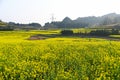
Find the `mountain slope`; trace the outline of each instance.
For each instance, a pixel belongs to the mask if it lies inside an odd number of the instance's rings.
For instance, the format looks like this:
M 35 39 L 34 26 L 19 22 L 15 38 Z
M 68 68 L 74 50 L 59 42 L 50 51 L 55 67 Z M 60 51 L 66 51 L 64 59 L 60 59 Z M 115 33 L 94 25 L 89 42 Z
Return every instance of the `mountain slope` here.
M 120 14 L 113 13 L 109 13 L 111 14 L 107 14 L 99 17 L 92 16 L 84 17 L 80 17 L 74 20 L 72 20 L 68 17 L 66 17 L 60 22 L 53 22 L 50 24 L 54 25 L 59 28 L 75 28 L 86 27 L 101 26 L 111 25 L 116 24 L 120 24 Z

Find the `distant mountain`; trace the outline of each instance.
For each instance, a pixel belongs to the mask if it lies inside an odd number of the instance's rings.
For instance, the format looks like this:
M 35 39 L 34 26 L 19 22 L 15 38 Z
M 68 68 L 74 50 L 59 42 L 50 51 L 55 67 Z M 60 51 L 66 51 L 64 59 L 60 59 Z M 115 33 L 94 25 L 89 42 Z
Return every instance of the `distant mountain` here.
M 100 25 L 105 25 L 116 24 L 120 23 L 120 14 L 112 13 L 105 15 L 101 17 L 101 21 Z
M 75 20 L 74 21 L 78 23 L 82 23 L 80 22 L 84 23 L 87 23 L 89 27 L 90 26 L 95 26 L 99 24 L 100 22 L 101 21 L 99 17 L 91 16 L 87 17 L 80 17 Z
M 101 16 L 105 18 L 106 17 L 111 17 L 111 18 L 115 17 L 120 16 L 120 14 L 112 13 L 111 13 Z
M 90 26 L 94 26 L 107 25 L 120 23 L 120 14 L 112 13 L 108 14 L 107 14 L 100 17 L 91 16 L 89 17 L 84 17 L 80 18 L 82 17 L 76 19 L 75 21 L 78 22 L 84 22 L 89 24 L 88 27 Z
M 87 27 L 102 26 L 110 25 L 117 24 L 117 25 L 120 24 L 120 14 L 113 13 L 109 13 L 111 14 L 107 14 L 99 17 L 92 16 L 84 17 L 80 17 L 74 20 L 72 20 L 68 17 L 66 17 L 60 22 L 61 21 L 58 22 L 54 22 L 48 24 L 52 24 L 52 25 L 57 27 L 58 28 L 74 28 Z
M 35 23 L 23 24 L 11 22 L 7 23 L 8 22 L 4 22 L 0 20 L 0 29 L 10 29 L 8 28 L 13 29 L 19 29 L 17 30 L 22 29 L 28 30 L 31 29 L 41 29 L 39 28 L 44 29 L 50 29 L 65 28 L 79 28 L 94 27 L 109 28 L 119 28 L 120 30 L 120 14 L 113 13 L 109 13 L 111 14 L 107 14 L 102 16 L 96 17 L 96 16 L 80 17 L 76 18 L 78 19 L 73 20 L 68 17 L 66 17 L 61 21 L 56 21 L 49 23 L 45 23 L 44 27 L 42 27 L 39 23 Z
M 65 17 L 62 22 L 63 23 L 72 23 L 73 22 L 69 17 Z

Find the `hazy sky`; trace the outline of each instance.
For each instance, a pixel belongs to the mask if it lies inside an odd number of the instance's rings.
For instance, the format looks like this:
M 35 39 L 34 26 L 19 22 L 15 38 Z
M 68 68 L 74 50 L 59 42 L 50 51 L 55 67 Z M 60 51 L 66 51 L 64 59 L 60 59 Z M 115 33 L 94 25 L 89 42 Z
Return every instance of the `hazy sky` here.
M 116 13 L 120 14 L 120 0 L 0 0 L 0 19 L 7 22 L 11 21 L 12 22 L 26 23 L 37 22 L 43 25 L 46 22 L 50 22 L 51 20 L 51 14 L 54 13 L 55 21 L 60 21 L 65 17 L 67 16 L 71 18 L 71 19 L 75 19 L 79 17 L 90 16 L 100 16 L 109 13 L 117 12 Z

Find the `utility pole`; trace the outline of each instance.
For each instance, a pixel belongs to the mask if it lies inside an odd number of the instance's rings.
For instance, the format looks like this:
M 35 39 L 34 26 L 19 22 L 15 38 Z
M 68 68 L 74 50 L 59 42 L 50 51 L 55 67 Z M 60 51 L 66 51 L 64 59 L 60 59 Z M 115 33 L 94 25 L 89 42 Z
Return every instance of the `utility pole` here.
M 54 14 L 51 14 L 51 22 L 54 22 L 55 19 Z

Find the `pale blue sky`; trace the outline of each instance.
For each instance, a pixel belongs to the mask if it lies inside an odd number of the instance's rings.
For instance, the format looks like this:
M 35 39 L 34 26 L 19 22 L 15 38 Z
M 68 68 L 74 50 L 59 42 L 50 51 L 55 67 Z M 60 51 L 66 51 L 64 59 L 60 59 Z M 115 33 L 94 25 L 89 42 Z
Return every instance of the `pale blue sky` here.
M 43 25 L 46 22 L 50 22 L 51 20 L 51 14 L 54 13 L 55 21 L 60 21 L 65 17 L 67 16 L 71 18 L 71 19 L 75 19 L 79 17 L 90 16 L 100 16 L 109 13 L 115 12 L 119 14 L 120 14 L 120 0 L 0 0 L 0 19 L 6 22 L 10 22 L 9 21 L 18 23 L 26 23 L 37 22 Z

